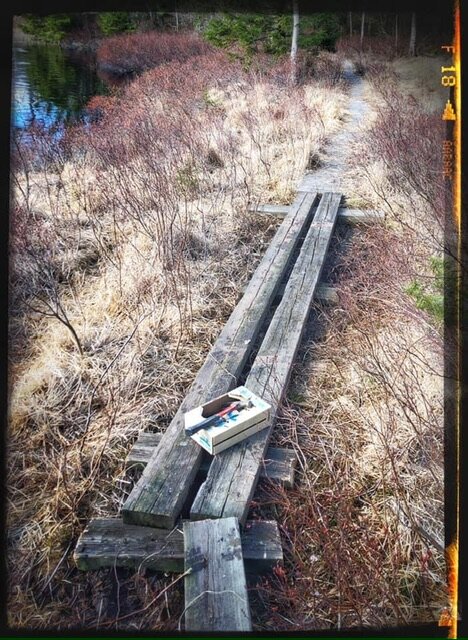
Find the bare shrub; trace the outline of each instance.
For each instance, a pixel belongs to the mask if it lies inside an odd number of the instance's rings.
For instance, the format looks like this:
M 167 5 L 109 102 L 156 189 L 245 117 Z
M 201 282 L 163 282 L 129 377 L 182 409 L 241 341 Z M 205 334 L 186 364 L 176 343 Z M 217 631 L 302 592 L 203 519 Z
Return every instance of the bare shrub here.
M 205 42 L 195 33 L 174 34 L 155 31 L 150 31 L 131 34 L 123 34 L 107 38 L 101 43 L 97 51 L 97 63 L 103 69 L 122 74 L 147 70 L 160 64 L 172 61 L 183 62 L 193 57 L 212 51 L 212 47 Z
M 365 60 L 369 54 L 380 57 L 386 60 L 391 60 L 401 53 L 401 44 L 398 50 L 395 46 L 395 38 L 389 35 L 370 36 L 366 35 L 363 40 L 362 49 L 360 34 L 351 36 L 347 35 L 339 39 L 336 44 L 336 48 L 337 52 L 346 56 L 354 60 L 360 60 L 364 54 Z
M 335 274 L 339 303 L 331 308 L 317 307 L 310 326 L 323 325 L 323 336 L 304 345 L 274 439 L 277 445 L 295 448 L 298 458 L 298 487 L 291 492 L 266 483 L 252 507 L 252 516 L 279 519 L 286 562 L 284 568 L 252 585 L 256 629 L 307 630 L 330 628 L 369 627 L 373 628 L 436 621 L 447 600 L 444 561 L 443 516 L 443 350 L 439 332 L 422 312 L 418 312 L 401 290 L 401 283 L 412 274 L 412 252 L 405 236 L 381 226 L 354 235 L 346 252 L 341 251 Z
M 390 219 L 411 234 L 416 234 L 426 251 L 439 252 L 444 251 L 444 230 L 446 222 L 447 185 L 443 178 L 441 149 L 444 132 L 444 125 L 439 114 L 426 112 L 415 98 L 399 91 L 397 76 L 391 69 L 378 67 L 369 74 L 372 84 L 377 93 L 374 124 L 366 131 L 366 142 L 356 147 L 353 163 L 359 177 L 359 187 L 362 198 L 367 192 L 372 206 L 377 206 L 387 212 Z
M 67 128 L 51 138 L 45 130 L 29 131 L 31 144 L 20 141 L 12 164 L 11 269 L 11 343 L 8 480 L 11 508 L 8 513 L 10 586 L 9 614 L 11 625 L 64 628 L 75 627 L 176 629 L 182 603 L 178 582 L 127 572 L 78 573 L 71 557 L 77 538 L 91 516 L 114 515 L 127 494 L 130 480 L 124 473 L 124 458 L 140 430 L 165 430 L 279 223 L 246 212 L 253 200 L 289 202 L 306 163 L 308 154 L 335 129 L 346 97 L 338 87 L 326 91 L 317 83 L 283 92 L 280 85 L 260 69 L 247 72 L 220 52 L 195 53 L 181 36 L 181 57 L 170 63 L 158 57 L 166 54 L 155 46 L 157 65 L 112 96 L 92 98 L 87 124 Z M 138 39 L 132 39 L 132 66 L 138 62 Z M 47 316 L 47 303 L 53 303 L 60 318 Z M 70 327 L 76 332 L 83 353 L 78 348 Z M 53 294 L 39 303 L 46 290 Z

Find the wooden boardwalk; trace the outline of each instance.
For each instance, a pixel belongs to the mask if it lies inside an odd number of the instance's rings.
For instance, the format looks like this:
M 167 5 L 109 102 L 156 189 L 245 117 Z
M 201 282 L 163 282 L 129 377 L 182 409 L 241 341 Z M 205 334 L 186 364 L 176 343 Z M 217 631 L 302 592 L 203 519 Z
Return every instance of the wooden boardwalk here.
M 187 574 L 185 578 L 185 628 L 200 631 L 222 630 L 227 632 L 238 631 L 251 631 L 251 621 L 239 525 L 237 518 L 232 517 L 223 519 L 184 523 L 185 553 L 185 570 Z
M 75 548 L 75 561 L 81 570 L 92 570 L 104 567 L 121 567 L 185 573 L 185 594 L 184 625 L 186 631 L 248 631 L 252 629 L 246 575 L 270 570 L 283 560 L 280 535 L 276 522 L 248 521 L 249 506 L 259 479 L 276 482 L 287 488 L 293 487 L 296 458 L 294 451 L 269 446 L 269 441 L 290 377 L 296 355 L 314 299 L 329 303 L 337 301 L 337 291 L 319 282 L 337 221 L 349 224 L 369 224 L 383 219 L 377 212 L 363 212 L 343 207 L 341 193 L 299 192 L 291 206 L 265 205 L 254 207 L 258 213 L 283 217 L 282 222 L 255 272 L 165 433 L 141 433 L 129 454 L 126 466 L 141 474 L 123 507 L 119 518 L 94 519 L 88 525 Z M 238 386 L 242 375 L 246 377 L 245 386 L 268 401 L 273 408 L 269 427 L 215 456 L 210 456 L 183 432 L 184 411 Z M 181 512 L 191 515 L 189 520 L 181 521 Z
M 243 296 L 237 305 L 204 363 L 179 410 L 164 434 L 158 447 L 145 468 L 143 475 L 128 498 L 122 510 L 124 522 L 159 527 L 172 528 L 177 520 L 202 461 L 202 449 L 191 439 L 185 436 L 183 425 L 183 415 L 185 411 L 226 392 L 235 387 L 241 373 L 289 265 L 300 238 L 311 218 L 312 208 L 317 198 L 315 193 L 299 194 L 279 228 L 254 274 Z
M 262 461 L 266 451 L 278 408 L 286 390 L 294 360 L 311 307 L 337 217 L 338 208 L 341 200 L 341 194 L 324 194 L 321 200 L 287 284 L 280 304 L 275 312 L 246 381 L 245 386 L 272 405 L 272 417 L 270 426 L 227 450 L 221 455 L 215 456 L 209 469 L 207 479 L 196 496 L 191 511 L 191 519 L 237 517 L 241 523 L 245 522 L 249 506 L 260 472 Z
M 75 549 L 74 556 L 78 568 L 82 570 L 95 570 L 106 567 L 125 567 L 136 570 L 149 569 L 156 571 L 184 572 L 184 537 L 180 527 L 170 530 L 134 525 L 126 525 L 121 518 L 97 518 L 89 522 Z M 241 537 L 242 552 L 247 571 L 257 573 L 270 570 L 283 558 L 280 538 L 277 523 L 273 521 L 249 521 L 243 529 Z

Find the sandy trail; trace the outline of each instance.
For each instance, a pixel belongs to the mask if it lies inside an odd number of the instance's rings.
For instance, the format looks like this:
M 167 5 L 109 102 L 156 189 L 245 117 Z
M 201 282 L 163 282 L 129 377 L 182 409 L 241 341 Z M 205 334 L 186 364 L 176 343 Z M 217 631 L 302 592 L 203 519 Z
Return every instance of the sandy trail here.
M 350 86 L 350 90 L 347 119 L 340 131 L 333 136 L 322 154 L 321 165 L 318 169 L 306 172 L 298 184 L 298 191 L 339 191 L 344 193 L 344 185 L 343 178 L 348 166 L 348 159 L 354 144 L 363 134 L 362 126 L 369 111 L 369 107 L 363 97 L 363 79 L 354 71 L 354 65 L 349 61 L 345 61 L 343 65 L 343 76 Z

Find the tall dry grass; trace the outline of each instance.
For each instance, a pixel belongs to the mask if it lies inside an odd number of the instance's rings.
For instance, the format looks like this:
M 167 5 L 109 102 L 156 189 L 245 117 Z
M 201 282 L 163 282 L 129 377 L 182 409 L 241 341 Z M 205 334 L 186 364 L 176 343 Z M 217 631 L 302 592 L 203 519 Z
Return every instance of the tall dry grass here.
M 437 621 L 448 600 L 444 555 L 444 358 L 442 325 L 429 306 L 418 305 L 406 287 L 417 280 L 429 296 L 437 291 L 438 278 L 429 265 L 448 256 L 443 232 L 447 214 L 441 163 L 444 132 L 440 117 L 424 99 L 431 88 L 429 84 L 421 94 L 415 84 L 410 98 L 410 85 L 403 60 L 390 67 L 380 61 L 378 72 L 368 71 L 366 96 L 372 110 L 354 147 L 355 154 L 345 177 L 345 194 L 350 204 L 384 211 L 386 223 L 360 230 L 339 229 L 335 239 L 335 259 L 326 266 L 327 278 L 337 289 L 339 301 L 333 308 L 316 305 L 278 428 L 273 435 L 277 444 L 295 448 L 299 462 L 299 479 L 295 491 L 285 491 L 266 484 L 253 507 L 253 515 L 278 518 L 286 557 L 285 568 L 251 585 L 257 630 L 300 630 L 392 627 Z
M 124 471 L 125 455 L 141 430 L 164 430 L 260 258 L 277 224 L 248 214 L 248 204 L 258 200 L 288 202 L 309 158 L 337 127 L 346 98 L 341 86 L 332 82 L 285 89 L 283 71 L 248 73 L 221 54 L 210 52 L 150 70 L 114 97 L 94 99 L 90 105 L 92 124 L 71 128 L 61 135 L 35 127 L 17 142 L 12 160 L 10 383 L 8 450 L 8 504 L 9 622 L 14 627 L 66 629 L 70 627 L 168 630 L 176 628 L 181 601 L 171 577 L 101 571 L 90 575 L 78 572 L 71 557 L 77 539 L 91 516 L 116 514 L 130 486 Z M 163 597 L 148 606 L 167 587 Z

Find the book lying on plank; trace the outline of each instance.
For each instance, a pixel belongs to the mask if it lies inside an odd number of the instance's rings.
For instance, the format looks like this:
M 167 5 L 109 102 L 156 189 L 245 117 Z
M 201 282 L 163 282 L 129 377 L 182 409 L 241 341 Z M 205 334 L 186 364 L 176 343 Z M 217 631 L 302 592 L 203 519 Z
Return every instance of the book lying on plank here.
M 243 386 L 240 386 L 189 411 L 184 414 L 185 431 L 187 435 L 193 438 L 197 443 L 211 454 L 215 455 L 268 426 L 270 417 L 270 405 L 261 398 Z

